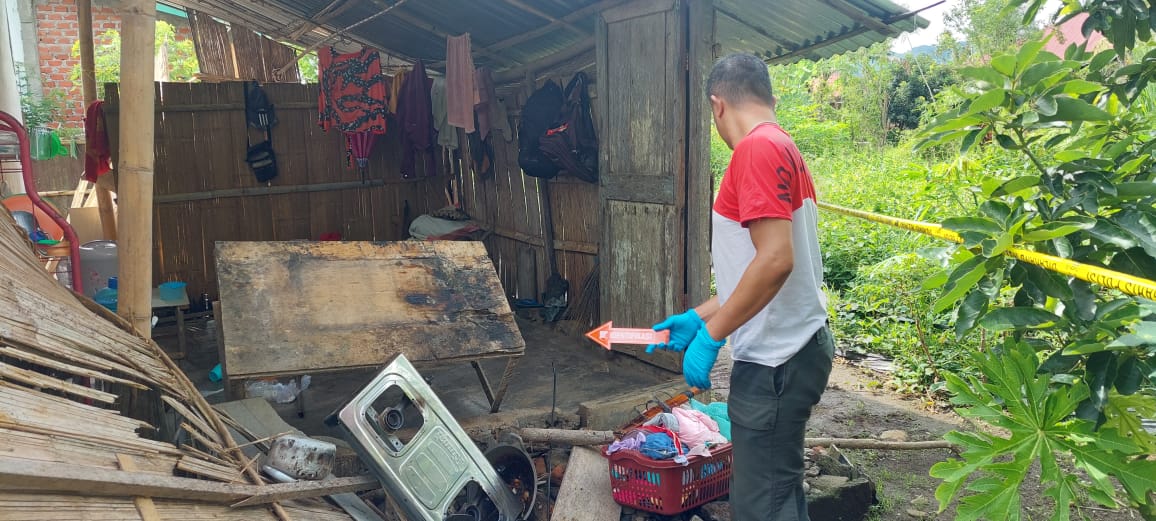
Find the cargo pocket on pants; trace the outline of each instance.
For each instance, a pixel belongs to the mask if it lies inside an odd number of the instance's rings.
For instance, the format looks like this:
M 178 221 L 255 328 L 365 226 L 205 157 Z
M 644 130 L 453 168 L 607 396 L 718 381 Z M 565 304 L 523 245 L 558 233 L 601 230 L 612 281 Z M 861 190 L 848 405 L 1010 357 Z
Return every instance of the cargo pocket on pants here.
M 736 361 L 732 370 L 730 394 L 728 400 L 729 417 L 732 422 L 748 429 L 767 431 L 774 430 L 778 420 L 781 390 L 785 387 L 781 380 L 785 377 L 784 366 L 774 368 L 747 362 Z

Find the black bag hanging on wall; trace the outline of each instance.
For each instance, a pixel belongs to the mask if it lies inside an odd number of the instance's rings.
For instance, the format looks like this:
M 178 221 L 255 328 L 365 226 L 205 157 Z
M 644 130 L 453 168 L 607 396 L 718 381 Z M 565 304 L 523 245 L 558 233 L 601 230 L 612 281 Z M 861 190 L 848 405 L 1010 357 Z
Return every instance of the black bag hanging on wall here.
M 596 183 L 598 179 L 598 144 L 590 109 L 590 101 L 588 91 L 588 79 L 585 73 L 578 71 L 566 87 L 564 104 L 561 110 L 560 123 L 547 131 L 539 140 L 539 147 L 543 155 L 550 159 L 559 169 L 587 182 Z
M 273 107 L 264 91 L 256 81 L 245 82 L 246 119 L 249 126 L 265 130 L 266 139 L 256 145 L 252 145 L 246 132 L 247 151 L 245 160 L 252 170 L 258 182 L 267 183 L 278 175 L 276 159 L 272 148 L 271 135 L 271 128 L 276 125 L 277 121 Z
M 543 154 L 540 145 L 540 138 L 546 135 L 547 131 L 556 126 L 563 103 L 563 93 L 561 87 L 553 81 L 548 82 L 532 94 L 523 106 L 518 130 L 519 144 L 518 162 L 524 173 L 529 176 L 548 179 L 556 176 L 560 169 L 552 160 Z

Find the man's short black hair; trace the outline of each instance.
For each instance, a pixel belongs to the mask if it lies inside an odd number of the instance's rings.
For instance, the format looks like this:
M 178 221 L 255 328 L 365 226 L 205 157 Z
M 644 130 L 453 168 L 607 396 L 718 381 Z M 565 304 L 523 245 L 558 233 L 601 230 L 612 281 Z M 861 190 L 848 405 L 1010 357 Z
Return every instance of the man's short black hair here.
M 770 107 L 774 107 L 774 98 L 767 65 L 759 58 L 751 54 L 731 54 L 719 60 L 714 66 L 707 81 L 707 94 L 717 96 L 731 103 L 759 102 Z

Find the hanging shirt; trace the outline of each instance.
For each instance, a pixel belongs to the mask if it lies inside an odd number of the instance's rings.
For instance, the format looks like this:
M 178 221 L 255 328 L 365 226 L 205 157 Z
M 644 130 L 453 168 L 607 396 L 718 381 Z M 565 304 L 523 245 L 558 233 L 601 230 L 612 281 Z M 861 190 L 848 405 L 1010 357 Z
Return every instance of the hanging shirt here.
M 435 128 L 437 132 L 437 143 L 441 146 L 452 149 L 457 149 L 459 145 L 458 129 L 449 125 L 447 119 L 447 103 L 445 79 L 440 77 L 436 77 L 432 80 L 431 97 L 432 112 Z
M 460 128 L 465 129 L 467 133 L 475 131 L 474 118 L 474 107 L 479 101 L 475 77 L 476 73 L 471 53 L 470 35 L 467 33 L 459 36 L 447 36 L 446 86 L 447 92 L 447 120 L 450 125 Z
M 480 134 L 481 139 L 485 140 L 491 131 L 501 131 L 506 142 L 512 141 L 512 134 L 506 109 L 504 104 L 497 96 L 491 72 L 487 67 L 477 68 L 476 83 L 479 94 L 479 102 L 475 108 L 478 125 L 477 129 Z
M 733 333 L 731 341 L 733 359 L 773 367 L 781 365 L 802 349 L 827 320 L 826 297 L 822 290 L 822 265 L 817 232 L 818 215 L 812 177 L 793 141 L 777 124 L 767 122 L 758 126 L 738 143 L 720 185 L 713 213 L 712 259 L 714 264 L 719 301 L 722 305 L 731 297 L 741 277 L 755 256 L 755 249 L 747 227 L 753 221 L 766 218 L 791 221 L 794 268 L 779 291 L 769 304 Z
M 423 63 L 420 59 L 406 76 L 399 97 L 397 119 L 402 131 L 403 156 L 401 170 L 404 178 L 416 178 L 416 166 L 419 157 L 428 176 L 436 174 L 432 164 L 432 146 L 434 142 L 434 126 L 430 94 L 433 82 L 426 75 Z
M 326 130 L 333 128 L 349 133 L 371 132 L 384 135 L 386 128 L 386 90 L 378 52 L 369 48 L 350 54 L 338 54 L 331 46 L 318 50 L 320 87 L 319 92 L 319 125 Z

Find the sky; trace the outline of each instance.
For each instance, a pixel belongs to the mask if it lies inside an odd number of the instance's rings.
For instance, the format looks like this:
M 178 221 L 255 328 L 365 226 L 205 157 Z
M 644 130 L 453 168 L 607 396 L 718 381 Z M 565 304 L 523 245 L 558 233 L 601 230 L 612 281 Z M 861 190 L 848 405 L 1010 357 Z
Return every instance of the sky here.
M 911 32 L 903 33 L 894 39 L 892 45 L 892 51 L 898 53 L 909 52 L 912 48 L 924 45 L 932 45 L 936 43 L 940 34 L 945 30 L 944 18 L 951 9 L 962 2 L 962 0 L 945 0 L 943 3 L 920 13 L 920 16 L 928 20 L 931 24 L 926 28 Z M 938 0 L 891 0 L 894 2 L 912 11 L 938 2 Z M 1041 13 L 1054 13 L 1060 4 L 1055 0 L 1050 0 L 1041 11 Z
M 920 16 L 928 20 L 931 24 L 926 28 L 911 32 L 901 34 L 893 40 L 892 51 L 899 53 L 904 53 L 918 46 L 935 44 L 939 36 L 946 28 L 944 24 L 944 18 L 953 6 L 959 4 L 962 0 L 947 0 L 940 5 L 921 12 Z M 894 2 L 911 10 L 915 10 L 937 2 L 939 0 L 893 0 Z

